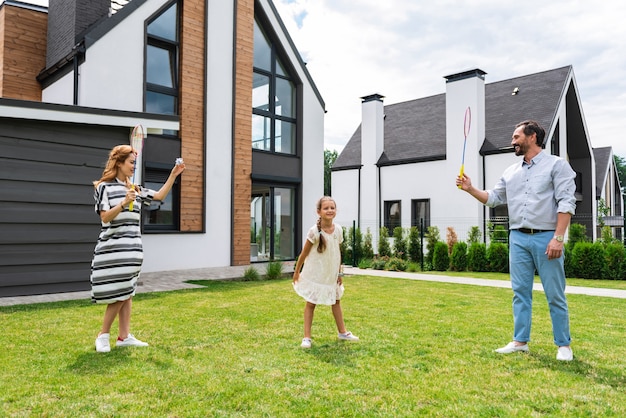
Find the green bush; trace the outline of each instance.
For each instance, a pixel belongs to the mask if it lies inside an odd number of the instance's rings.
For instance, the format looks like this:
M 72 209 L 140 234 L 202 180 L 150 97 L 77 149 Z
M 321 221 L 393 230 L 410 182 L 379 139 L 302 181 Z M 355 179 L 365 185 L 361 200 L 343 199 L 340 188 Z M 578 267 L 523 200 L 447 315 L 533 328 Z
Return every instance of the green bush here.
M 360 260 L 358 264 L 358 268 L 363 269 L 367 269 L 372 267 L 372 263 L 373 259 L 371 258 L 364 258 Z
M 420 266 L 418 263 L 412 262 L 408 262 L 406 271 L 411 272 L 419 272 L 420 270 Z
M 425 259 L 426 263 L 431 266 L 433 265 L 433 259 L 434 249 L 437 243 L 440 242 L 440 235 L 439 230 L 437 226 L 428 227 L 425 235 L 426 243 L 427 255 L 426 253 Z
M 573 246 L 572 255 L 574 266 L 575 277 L 587 279 L 602 279 L 606 277 L 606 271 L 604 249 L 602 243 L 578 242 Z
M 618 280 L 623 279 L 625 275 L 624 268 L 626 260 L 626 252 L 622 243 L 617 242 L 613 242 L 606 245 L 605 248 L 606 270 L 606 278 L 609 279 Z
M 404 260 L 400 258 L 396 257 L 391 257 L 385 266 L 385 270 L 394 271 L 406 271 L 407 267 L 407 262 Z
M 471 244 L 468 250 L 468 270 L 476 272 L 488 272 L 488 262 L 486 254 L 486 245 L 480 242 L 476 242 Z
M 266 273 L 265 275 L 266 279 L 271 280 L 278 279 L 282 278 L 283 274 L 283 266 L 282 262 L 276 261 L 272 261 L 266 264 Z
M 489 246 L 487 250 L 487 259 L 489 266 L 490 271 L 494 272 L 505 273 L 509 273 L 509 260 L 508 247 L 506 244 L 499 242 L 492 242 Z
M 371 267 L 372 269 L 379 270 L 384 270 L 389 259 L 389 257 L 388 256 L 385 256 L 381 257 L 376 257 L 372 260 Z
M 449 267 L 450 263 L 450 258 L 448 252 L 448 245 L 444 242 L 440 241 L 435 244 L 433 252 L 432 261 L 433 270 L 438 271 L 447 271 Z
M 408 252 L 409 260 L 417 263 L 421 262 L 420 236 L 418 228 L 414 226 L 410 228 L 408 238 Z
M 374 254 L 372 240 L 372 235 L 370 229 L 371 228 L 367 228 L 366 233 L 364 237 L 363 250 L 363 257 L 366 259 L 370 259 L 370 260 L 374 258 Z
M 351 265 L 352 261 L 352 255 L 348 245 L 348 237 L 347 230 L 346 228 L 342 228 L 343 241 L 341 242 L 340 246 L 340 250 L 342 257 L 342 264 Z
M 588 242 L 589 240 L 586 234 L 586 229 L 585 225 L 580 224 L 576 223 L 572 223 L 569 227 L 569 232 L 568 236 L 567 247 L 572 251 L 576 243 L 581 242 Z
M 406 242 L 404 238 L 404 229 L 399 226 L 394 228 L 393 232 L 394 242 L 394 257 L 399 258 L 405 260 L 407 256 L 406 246 Z
M 453 247 L 450 262 L 450 269 L 453 271 L 465 271 L 467 268 L 467 244 L 464 242 L 457 242 Z
M 472 226 L 469 231 L 468 234 L 467 242 L 471 247 L 471 244 L 480 242 L 482 234 L 478 226 Z
M 258 271 L 255 267 L 251 266 L 250 266 L 244 271 L 243 276 L 243 281 L 254 281 L 259 280 L 260 276 L 259 272 Z
M 385 227 L 381 227 L 379 232 L 378 253 L 378 257 L 391 257 L 391 250 L 388 239 L 389 235 L 389 230 Z

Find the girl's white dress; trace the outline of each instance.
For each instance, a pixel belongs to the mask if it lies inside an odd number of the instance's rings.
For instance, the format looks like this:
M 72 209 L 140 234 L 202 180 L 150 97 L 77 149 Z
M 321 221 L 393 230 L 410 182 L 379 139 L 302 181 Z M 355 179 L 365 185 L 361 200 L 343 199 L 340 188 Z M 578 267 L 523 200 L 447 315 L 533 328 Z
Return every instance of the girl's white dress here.
M 334 305 L 338 299 L 340 300 L 344 292 L 344 286 L 337 283 L 339 269 L 341 264 L 340 244 L 343 242 L 343 235 L 341 226 L 334 224 L 334 231 L 331 235 L 323 231 L 318 232 L 317 225 L 313 226 L 307 233 L 307 240 L 313 244 L 310 252 L 305 261 L 298 281 L 294 285 L 294 291 L 308 302 L 315 304 L 330 305 Z M 323 234 L 326 244 L 326 248 L 324 252 L 320 253 L 317 251 L 320 234 Z

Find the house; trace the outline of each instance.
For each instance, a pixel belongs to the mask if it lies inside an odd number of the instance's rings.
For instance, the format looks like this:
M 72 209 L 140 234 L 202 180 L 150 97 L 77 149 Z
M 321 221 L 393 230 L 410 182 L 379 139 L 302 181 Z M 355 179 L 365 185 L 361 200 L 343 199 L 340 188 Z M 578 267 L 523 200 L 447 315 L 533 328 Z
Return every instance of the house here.
M 623 241 L 624 216 L 615 215 L 623 212 L 623 206 L 624 202 L 621 183 L 620 182 L 614 157 L 612 147 L 593 148 L 596 165 L 596 199 L 598 202 L 598 215 L 603 225 L 611 227 L 614 237 Z M 601 227 L 596 232 L 597 236 L 601 236 Z M 606 215 L 602 212 L 606 210 Z M 600 226 L 600 221 L 597 225 Z
M 134 125 L 141 122 L 148 131 L 136 180 L 148 186 L 157 186 L 165 179 L 177 157 L 184 158 L 187 168 L 165 201 L 156 203 L 143 213 L 144 267 L 145 272 L 241 265 L 268 260 L 294 260 L 300 250 L 307 227 L 316 221 L 311 206 L 323 192 L 323 129 L 325 104 L 271 0 L 52 0 L 48 8 L 19 1 L 0 0 L 0 186 L 0 292 L 2 296 L 88 289 L 91 257 L 99 231 L 99 220 L 93 209 L 93 180 L 99 178 L 111 146 L 126 142 Z
M 455 187 L 455 179 L 464 160 L 464 169 L 478 188 L 488 189 L 494 186 L 505 168 L 519 160 L 515 155 L 510 143 L 515 124 L 526 119 L 536 119 L 546 130 L 545 150 L 550 153 L 567 159 L 577 174 L 576 183 L 577 210 L 572 221 L 584 224 L 591 239 L 596 237 L 597 200 L 604 192 L 610 205 L 610 216 L 616 221 L 622 219 L 623 211 L 621 191 L 614 167 L 606 159 L 599 174 L 572 66 L 555 69 L 492 83 L 485 83 L 486 72 L 479 68 L 445 76 L 445 93 L 396 104 L 384 105 L 382 95 L 376 94 L 362 97 L 362 121 L 332 166 L 332 189 L 338 205 L 338 222 L 351 226 L 354 222 L 363 231 L 370 230 L 376 249 L 379 227 L 386 226 L 390 234 L 395 226 L 418 227 L 438 226 L 443 240 L 449 227 L 454 228 L 459 240 L 465 240 L 471 227 L 476 226 L 482 231 L 483 239 L 487 239 L 490 225 L 501 223 L 506 226 L 506 207 L 487 208 Z M 623 236 L 623 222 L 614 229 L 615 236 Z M 595 178 L 601 175 L 601 184 Z

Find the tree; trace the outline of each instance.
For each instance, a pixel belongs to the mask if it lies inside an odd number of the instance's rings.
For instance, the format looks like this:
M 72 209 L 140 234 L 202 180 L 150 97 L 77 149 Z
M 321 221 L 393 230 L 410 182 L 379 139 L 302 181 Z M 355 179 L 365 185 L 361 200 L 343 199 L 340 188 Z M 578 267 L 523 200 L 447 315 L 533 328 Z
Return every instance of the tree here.
M 626 193 L 626 159 L 622 157 L 615 155 L 614 156 L 614 161 L 616 166 L 619 179 L 622 186 L 622 191 Z
M 324 195 L 331 196 L 331 168 L 338 156 L 337 150 L 324 150 Z

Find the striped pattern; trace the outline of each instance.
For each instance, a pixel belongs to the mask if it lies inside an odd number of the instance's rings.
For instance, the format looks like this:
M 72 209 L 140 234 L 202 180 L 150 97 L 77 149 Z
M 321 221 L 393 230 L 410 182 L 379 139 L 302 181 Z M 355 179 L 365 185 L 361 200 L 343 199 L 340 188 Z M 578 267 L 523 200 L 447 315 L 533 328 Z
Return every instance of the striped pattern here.
M 102 223 L 102 227 L 94 253 L 91 269 L 91 298 L 94 303 L 112 303 L 129 299 L 134 295 L 143 259 L 143 252 L 140 227 L 141 207 L 143 203 L 150 204 L 156 191 L 141 188 L 139 193 L 140 197 L 134 205 L 133 212 L 128 211 L 128 206 L 109 223 Z M 96 213 L 109 210 L 119 204 L 124 198 L 127 191 L 125 184 L 118 181 L 109 183 L 100 183 L 94 194 Z

